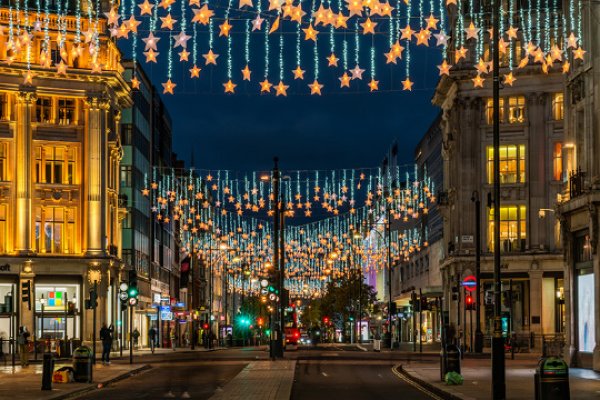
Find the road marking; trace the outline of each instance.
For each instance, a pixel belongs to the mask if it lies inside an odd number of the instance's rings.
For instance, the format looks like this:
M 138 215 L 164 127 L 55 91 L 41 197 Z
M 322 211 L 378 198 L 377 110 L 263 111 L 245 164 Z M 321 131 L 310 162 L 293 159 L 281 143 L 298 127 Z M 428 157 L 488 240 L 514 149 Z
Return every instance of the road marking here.
M 378 374 L 378 377 L 383 378 L 381 374 Z
M 399 364 L 392 366 L 392 373 L 402 380 L 406 382 L 417 389 L 418 390 L 428 395 L 435 400 L 443 400 L 442 398 L 436 395 L 420 385 L 413 381 L 407 378 L 395 369 L 401 365 Z
M 325 377 L 329 376 L 328 375 L 327 373 L 323 372 L 322 371 L 322 375 Z

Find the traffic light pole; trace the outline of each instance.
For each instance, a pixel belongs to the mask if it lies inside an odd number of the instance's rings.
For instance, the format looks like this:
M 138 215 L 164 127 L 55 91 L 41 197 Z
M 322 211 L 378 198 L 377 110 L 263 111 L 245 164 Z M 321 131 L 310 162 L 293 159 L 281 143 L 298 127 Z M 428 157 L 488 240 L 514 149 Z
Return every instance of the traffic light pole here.
M 133 323 L 133 306 L 130 305 L 129 308 L 129 363 L 133 365 L 133 337 L 132 333 Z
M 271 180 L 273 197 L 273 255 L 273 267 L 279 274 L 279 291 L 280 301 L 282 296 L 281 277 L 281 269 L 279 252 L 280 250 L 280 217 L 279 196 L 280 174 L 277 157 L 275 157 Z M 273 322 L 274 325 L 271 333 L 270 350 L 270 358 L 283 358 L 282 326 L 282 321 L 276 321 L 280 316 L 279 310 L 275 306 Z
M 474 349 L 475 353 L 482 353 L 483 349 L 483 334 L 481 330 L 481 325 L 480 306 L 481 302 L 480 279 L 480 274 L 481 264 L 480 260 L 481 250 L 481 205 L 480 196 L 478 191 L 474 191 L 472 195 L 472 200 L 475 204 L 475 220 L 476 224 L 475 235 L 475 279 L 476 283 L 475 294 L 475 308 L 476 314 L 475 318 L 476 320 L 475 325 L 476 327 Z
M 93 348 L 92 352 L 93 356 L 92 363 L 96 365 L 96 332 L 97 328 L 96 323 L 96 314 L 97 302 L 96 300 L 98 283 L 95 280 L 93 284 L 93 288 L 94 294 L 95 294 L 94 299 L 90 299 L 92 303 L 91 306 L 92 306 L 93 320 L 93 328 L 92 339 L 93 343 L 92 348 Z

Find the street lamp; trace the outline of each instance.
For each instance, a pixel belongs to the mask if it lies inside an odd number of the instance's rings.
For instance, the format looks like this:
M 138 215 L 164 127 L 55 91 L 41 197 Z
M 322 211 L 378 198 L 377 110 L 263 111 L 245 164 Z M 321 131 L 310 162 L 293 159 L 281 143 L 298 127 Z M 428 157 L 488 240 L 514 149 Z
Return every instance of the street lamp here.
M 481 205 L 479 191 L 473 191 L 471 199 L 475 204 L 475 219 L 476 223 L 475 240 L 475 276 L 476 286 L 475 290 L 476 300 L 475 304 L 476 314 L 476 323 L 475 342 L 474 349 L 476 353 L 481 353 L 483 349 L 483 334 L 481 330 L 481 326 L 480 305 L 481 301 L 480 290 L 480 273 L 481 265 L 480 261 L 481 247 L 481 213 L 480 209 Z

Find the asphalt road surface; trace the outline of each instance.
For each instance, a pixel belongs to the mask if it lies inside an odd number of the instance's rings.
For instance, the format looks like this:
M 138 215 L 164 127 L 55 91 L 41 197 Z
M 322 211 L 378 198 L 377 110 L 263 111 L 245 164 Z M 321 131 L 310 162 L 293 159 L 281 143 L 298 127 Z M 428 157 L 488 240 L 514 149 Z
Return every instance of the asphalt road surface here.
M 392 364 L 374 361 L 358 361 L 354 362 L 343 360 L 338 361 L 302 360 L 297 363 L 295 378 L 292 393 L 292 400 L 302 400 L 306 399 L 315 400 L 321 399 L 325 400 L 338 399 L 350 400 L 354 399 L 361 400 L 391 399 L 430 400 L 434 398 L 414 387 L 392 373 Z
M 140 374 L 87 394 L 77 399 L 118 400 L 146 399 L 150 400 L 170 398 L 166 395 L 171 392 L 174 397 L 180 399 L 183 392 L 187 391 L 192 399 L 208 399 L 242 370 L 246 363 L 242 362 L 220 362 L 216 363 L 202 362 L 167 362 L 154 364 L 153 368 Z

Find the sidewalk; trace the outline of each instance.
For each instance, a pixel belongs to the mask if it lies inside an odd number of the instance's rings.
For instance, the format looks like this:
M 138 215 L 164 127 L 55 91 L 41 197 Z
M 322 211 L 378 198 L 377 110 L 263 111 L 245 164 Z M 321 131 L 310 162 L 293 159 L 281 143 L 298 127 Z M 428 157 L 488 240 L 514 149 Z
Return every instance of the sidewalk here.
M 235 378 L 225 385 L 223 389 L 210 398 L 212 400 L 288 400 L 290 399 L 294 377 L 296 361 L 292 360 L 279 360 L 277 361 L 260 361 L 250 362 Z
M 491 361 L 479 359 L 462 359 L 461 373 L 464 378 L 463 386 L 448 386 L 440 380 L 439 362 L 435 363 L 414 362 L 403 364 L 402 369 L 409 379 L 415 380 L 427 388 L 435 387 L 437 393 L 440 389 L 447 394 L 446 398 L 469 400 L 491 398 Z M 521 400 L 529 400 L 534 398 L 534 374 L 539 359 L 532 357 L 512 360 L 506 359 L 506 391 L 508 399 Z M 571 399 L 588 400 L 600 398 L 600 374 L 590 370 L 570 369 L 570 387 Z
M 94 389 L 101 385 L 104 386 L 108 384 L 119 380 L 124 379 L 133 374 L 138 373 L 150 367 L 143 364 L 113 364 L 107 367 L 98 362 L 94 368 L 93 383 L 75 383 L 61 384 L 57 383 L 53 384 L 53 390 L 49 391 L 41 391 L 42 371 L 42 365 L 38 364 L 31 364 L 26 368 L 6 366 L 0 366 L 0 398 L 4 399 L 19 400 L 28 400 L 32 399 L 43 400 L 58 400 Z M 63 366 L 72 364 L 63 362 L 55 364 L 55 371 Z

